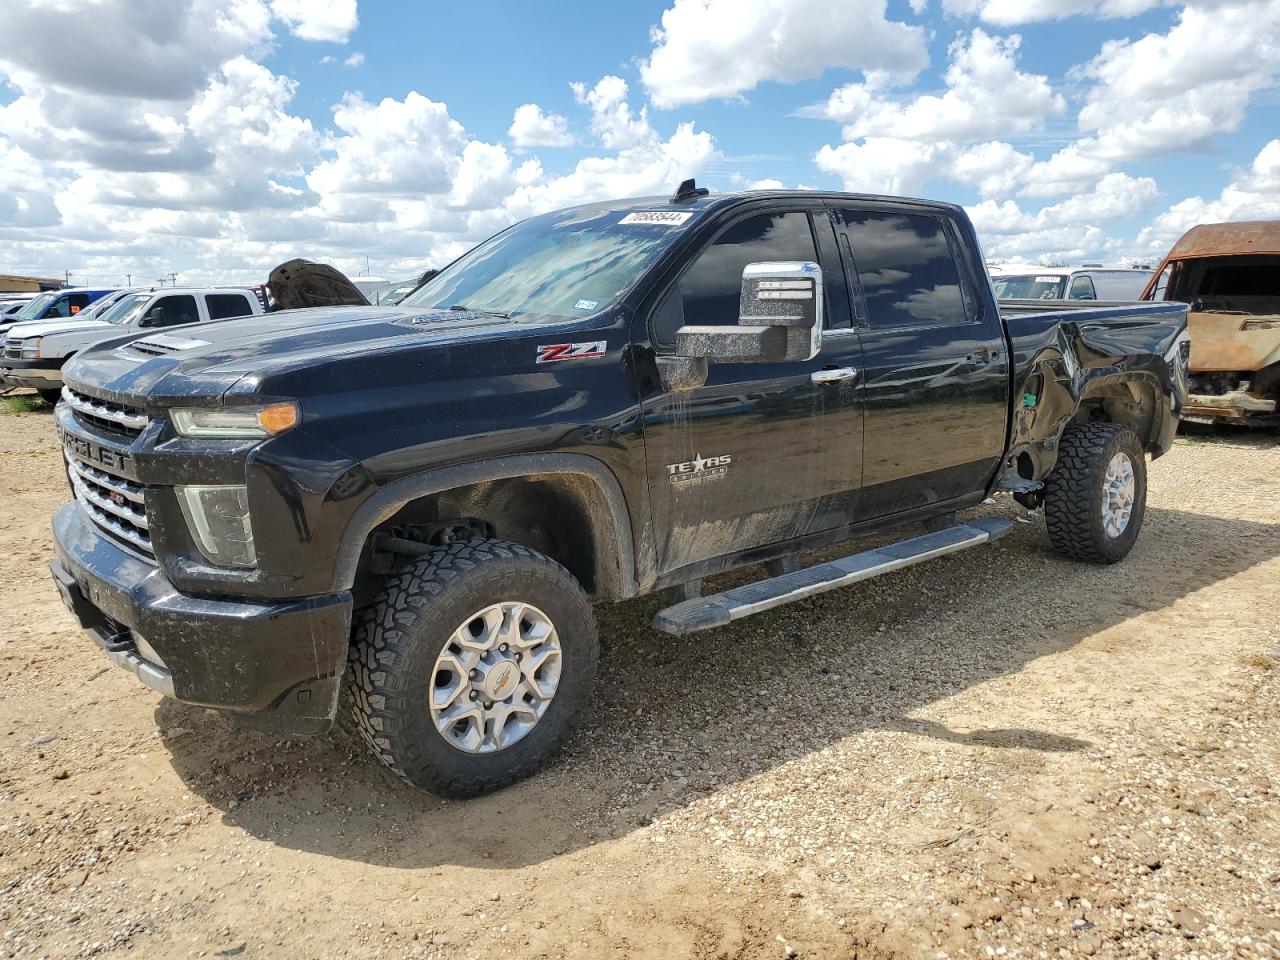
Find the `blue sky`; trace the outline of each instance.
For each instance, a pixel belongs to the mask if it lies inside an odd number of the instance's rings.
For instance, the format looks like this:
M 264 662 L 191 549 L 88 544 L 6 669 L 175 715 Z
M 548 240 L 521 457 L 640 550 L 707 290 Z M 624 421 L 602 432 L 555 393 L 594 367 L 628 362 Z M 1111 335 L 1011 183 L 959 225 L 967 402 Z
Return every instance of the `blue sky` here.
M 388 276 L 408 275 L 453 255 L 517 218 L 568 203 L 667 189 L 686 174 L 722 191 L 759 183 L 923 195 L 964 203 L 993 259 L 1156 259 L 1186 227 L 1205 220 L 1280 216 L 1280 0 L 844 0 L 674 0 L 626 4 L 478 2 L 459 4 L 289 0 L 7 0 L 0 16 L 0 160 L 0 272 L 25 271 L 97 279 L 175 271 L 189 281 L 261 279 L 274 263 L 299 255 Z

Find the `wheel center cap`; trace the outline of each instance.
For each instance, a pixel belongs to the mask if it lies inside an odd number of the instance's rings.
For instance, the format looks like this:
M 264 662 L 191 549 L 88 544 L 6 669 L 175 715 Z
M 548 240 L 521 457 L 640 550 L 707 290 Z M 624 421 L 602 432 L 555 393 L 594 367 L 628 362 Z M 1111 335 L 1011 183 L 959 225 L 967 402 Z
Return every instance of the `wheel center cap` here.
M 483 683 L 484 692 L 489 699 L 496 701 L 504 700 L 513 693 L 518 683 L 520 672 L 518 667 L 513 660 L 500 660 L 487 671 Z

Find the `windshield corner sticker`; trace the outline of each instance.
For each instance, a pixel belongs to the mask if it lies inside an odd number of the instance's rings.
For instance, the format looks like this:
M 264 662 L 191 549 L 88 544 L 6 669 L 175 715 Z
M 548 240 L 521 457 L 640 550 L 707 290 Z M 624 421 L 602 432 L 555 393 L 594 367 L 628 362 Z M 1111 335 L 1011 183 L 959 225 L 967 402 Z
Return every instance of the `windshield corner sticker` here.
M 683 225 L 693 214 L 689 212 L 665 211 L 640 211 L 628 214 L 619 221 L 620 225 L 636 224 L 674 226 Z
M 537 345 L 537 364 L 575 359 L 598 358 L 605 355 L 607 346 L 606 341 L 597 341 L 593 342 Z
M 591 311 L 596 309 L 599 305 L 599 300 L 593 299 L 580 299 L 575 302 L 573 306 L 575 310 L 584 311 Z
M 725 476 L 731 463 L 731 455 L 704 458 L 699 454 L 695 454 L 695 458 L 690 461 L 666 465 L 669 481 L 674 485 L 703 482 Z

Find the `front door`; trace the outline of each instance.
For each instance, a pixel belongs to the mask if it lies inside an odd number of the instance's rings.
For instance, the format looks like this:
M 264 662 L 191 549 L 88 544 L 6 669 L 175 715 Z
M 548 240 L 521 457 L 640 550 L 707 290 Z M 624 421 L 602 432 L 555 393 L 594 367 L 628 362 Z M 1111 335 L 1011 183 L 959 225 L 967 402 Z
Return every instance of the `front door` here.
M 857 510 L 859 520 L 874 520 L 966 497 L 982 492 L 1003 458 L 1009 399 L 1009 365 L 1001 320 L 977 293 L 975 267 L 966 260 L 953 225 L 937 211 L 906 207 L 889 210 L 851 205 L 840 209 L 861 294 L 855 302 L 864 354 L 861 387 L 865 416 L 863 485 Z
M 810 361 L 781 363 L 711 363 L 705 385 L 692 391 L 654 394 L 643 398 L 645 449 L 658 563 L 662 573 L 849 524 L 860 480 L 862 428 L 855 378 L 839 379 L 838 370 L 856 370 L 861 364 L 860 344 L 851 326 L 848 299 L 831 220 L 821 207 L 750 213 L 730 223 L 700 251 L 653 309 L 643 332 L 659 355 L 668 352 L 680 325 L 732 325 L 738 320 L 742 270 L 750 263 L 769 261 L 813 261 L 823 265 L 827 326 L 820 354 Z

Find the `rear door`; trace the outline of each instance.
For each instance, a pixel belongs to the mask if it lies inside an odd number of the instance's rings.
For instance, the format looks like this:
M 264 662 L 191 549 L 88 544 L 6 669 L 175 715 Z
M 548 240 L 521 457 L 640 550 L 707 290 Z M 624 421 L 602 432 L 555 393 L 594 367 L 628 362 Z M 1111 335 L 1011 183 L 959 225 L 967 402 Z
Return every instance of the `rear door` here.
M 742 270 L 748 263 L 768 261 L 817 261 L 824 269 L 826 329 L 820 354 L 810 361 L 779 363 L 711 363 L 706 384 L 691 391 L 664 393 L 659 389 L 643 397 L 646 461 L 659 566 L 663 572 L 844 526 L 851 521 L 861 474 L 861 415 L 855 377 L 862 360 L 832 222 L 820 201 L 742 214 L 721 228 L 656 299 L 637 339 L 648 339 L 657 354 L 670 353 L 676 328 L 686 324 L 731 325 L 738 321 Z
M 1010 375 L 1002 322 L 978 290 L 980 263 L 964 248 L 954 223 L 936 208 L 851 203 L 837 207 L 858 292 L 854 304 L 864 353 L 860 389 L 865 419 L 863 481 L 857 508 L 858 520 L 876 519 L 968 497 L 983 491 L 1004 455 Z

